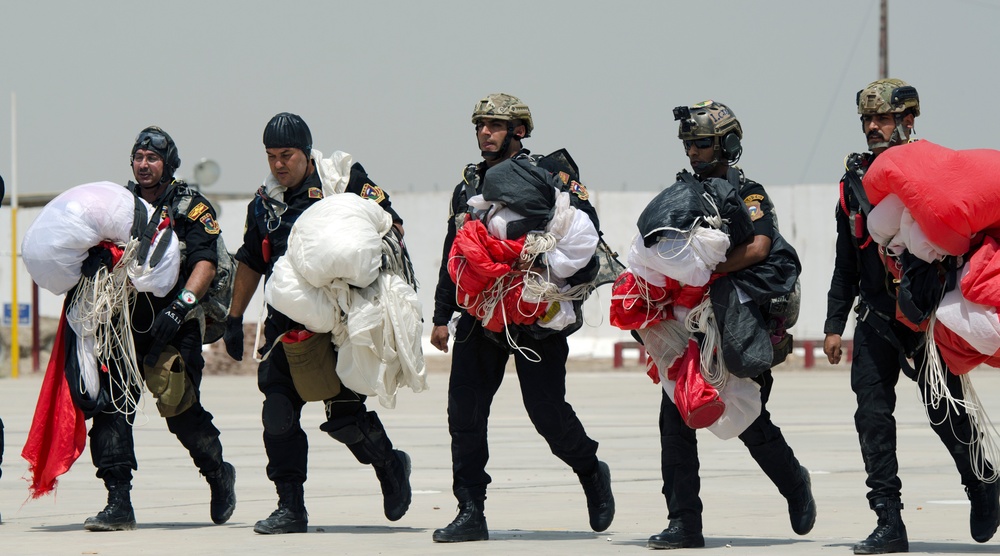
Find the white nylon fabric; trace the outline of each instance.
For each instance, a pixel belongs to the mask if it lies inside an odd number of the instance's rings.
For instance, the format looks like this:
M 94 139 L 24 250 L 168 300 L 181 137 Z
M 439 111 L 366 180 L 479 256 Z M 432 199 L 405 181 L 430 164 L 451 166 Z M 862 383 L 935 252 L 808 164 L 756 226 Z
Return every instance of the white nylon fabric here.
M 730 241 L 728 235 L 719 230 L 703 227 L 695 227 L 691 232 L 684 232 L 667 230 L 653 246 L 646 248 L 642 237 L 636 234 L 627 257 L 628 265 L 635 275 L 655 286 L 665 286 L 664 276 L 668 276 L 684 285 L 702 286 L 707 283 L 716 266 L 725 260 Z
M 1000 350 L 1000 319 L 996 307 L 985 306 L 968 300 L 963 295 L 959 286 L 944 295 L 935 313 L 938 323 L 946 327 L 966 341 L 978 352 L 987 355 L 997 355 Z M 968 263 L 961 268 L 959 282 L 970 272 Z
M 291 229 L 287 253 L 277 260 L 265 288 L 265 302 L 313 332 L 331 332 L 338 350 L 337 373 L 344 385 L 361 394 L 378 397 L 381 405 L 393 409 L 398 386 L 403 385 L 418 393 L 426 388 L 425 367 L 421 344 L 422 325 L 420 304 L 414 289 L 395 273 L 380 271 L 382 260 L 382 237 L 392 229 L 391 216 L 376 203 L 351 194 L 334 194 L 315 203 L 300 216 Z
M 126 187 L 110 182 L 105 181 L 78 185 L 62 193 L 46 205 L 29 227 L 21 244 L 22 258 L 29 273 L 38 285 L 58 295 L 64 294 L 78 282 L 81 276 L 81 264 L 86 259 L 88 249 L 106 240 L 122 245 L 129 241 L 133 222 L 136 198 Z M 171 243 L 158 265 L 151 270 L 148 266 L 130 268 L 130 275 L 137 290 L 163 297 L 173 288 L 179 275 L 180 255 L 175 234 L 168 228 L 157 237 L 156 242 L 168 239 Z M 152 217 L 152 207 L 143 200 L 139 199 L 145 205 L 147 214 Z
M 373 201 L 350 194 L 337 194 L 325 198 L 315 203 L 302 213 L 296 221 L 289 235 L 286 255 L 299 274 L 313 287 L 320 288 L 337 279 L 346 281 L 349 285 L 363 288 L 372 283 L 378 275 L 381 264 L 382 250 L 381 238 L 389 231 L 392 225 L 391 216 Z
M 908 250 L 915 256 L 926 262 L 934 262 L 942 259 L 948 253 L 928 239 L 920 224 L 916 222 L 908 208 L 904 206 L 902 201 L 896 194 L 889 194 L 869 212 L 867 226 L 873 240 L 886 247 L 890 254 L 900 254 L 904 250 Z
M 400 276 L 389 273 L 381 273 L 375 283 L 366 288 L 350 288 L 351 301 L 347 316 L 349 341 L 339 346 L 337 372 L 343 384 L 356 392 L 370 396 L 377 396 L 381 405 L 390 409 L 395 407 L 397 389 L 400 385 L 407 386 L 416 393 L 427 389 L 425 366 L 420 342 L 422 329 L 421 307 L 414 290 Z

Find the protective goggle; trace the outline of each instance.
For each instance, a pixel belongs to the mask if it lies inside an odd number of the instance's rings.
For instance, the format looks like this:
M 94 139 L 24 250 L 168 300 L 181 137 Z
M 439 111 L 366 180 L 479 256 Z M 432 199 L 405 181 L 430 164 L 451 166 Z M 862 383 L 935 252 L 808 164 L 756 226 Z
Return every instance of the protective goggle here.
M 694 146 L 700 149 L 705 149 L 710 148 L 714 146 L 714 137 L 704 137 L 691 140 L 683 140 L 683 143 L 685 150 L 690 150 L 691 147 Z
M 136 137 L 135 144 L 135 149 L 146 149 L 150 146 L 159 151 L 166 151 L 169 144 L 168 139 L 162 134 L 150 131 L 143 131 Z

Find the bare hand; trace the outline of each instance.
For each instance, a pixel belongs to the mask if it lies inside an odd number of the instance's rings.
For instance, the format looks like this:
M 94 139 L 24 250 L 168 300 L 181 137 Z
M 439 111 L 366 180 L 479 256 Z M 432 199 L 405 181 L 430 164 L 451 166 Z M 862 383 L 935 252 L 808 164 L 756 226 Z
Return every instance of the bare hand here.
M 439 326 L 434 326 L 432 332 L 430 340 L 432 345 L 439 350 L 445 353 L 448 353 L 448 341 L 450 336 L 447 325 L 441 325 Z
M 827 334 L 825 338 L 823 350 L 831 364 L 839 364 L 842 356 L 842 342 L 841 335 L 837 334 Z

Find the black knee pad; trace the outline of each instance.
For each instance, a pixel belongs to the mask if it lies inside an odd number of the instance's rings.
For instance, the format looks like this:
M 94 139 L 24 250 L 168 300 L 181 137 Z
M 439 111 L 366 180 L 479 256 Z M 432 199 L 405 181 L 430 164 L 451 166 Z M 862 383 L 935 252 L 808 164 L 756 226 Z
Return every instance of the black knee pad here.
M 276 437 L 281 437 L 287 435 L 292 428 L 295 417 L 295 412 L 291 400 L 286 396 L 280 393 L 273 393 L 267 395 L 263 404 L 262 414 L 262 418 L 265 434 Z
M 348 446 L 362 442 L 366 437 L 369 427 L 368 412 L 363 408 L 351 414 L 335 416 L 330 416 L 327 421 L 320 425 L 320 429 L 328 433 L 331 437 Z

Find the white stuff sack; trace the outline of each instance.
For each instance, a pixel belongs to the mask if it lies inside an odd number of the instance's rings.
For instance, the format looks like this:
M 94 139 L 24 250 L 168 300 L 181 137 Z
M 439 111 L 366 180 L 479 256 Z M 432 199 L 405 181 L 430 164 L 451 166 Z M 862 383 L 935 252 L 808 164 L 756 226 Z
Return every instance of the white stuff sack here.
M 125 187 L 105 181 L 79 185 L 64 192 L 48 203 L 29 227 L 21 244 L 22 258 L 29 273 L 38 285 L 58 295 L 64 294 L 78 282 L 81 276 L 81 265 L 87 256 L 88 249 L 106 240 L 122 245 L 129 241 L 134 217 L 136 197 Z M 149 291 L 162 297 L 176 284 L 180 260 L 176 237 L 168 228 L 169 234 L 163 234 L 164 239 L 169 237 L 172 244 L 155 269 L 137 269 L 133 280 L 140 291 Z M 144 200 L 138 199 L 145 205 L 147 216 L 153 209 Z M 169 287 L 164 292 L 162 286 L 167 283 Z
M 301 214 L 293 226 L 289 236 L 286 255 L 301 277 L 314 287 L 320 288 L 338 279 L 346 281 L 350 285 L 363 288 L 372 283 L 379 274 L 382 254 L 382 238 L 392 227 L 392 217 L 375 202 L 352 194 L 336 194 L 316 202 Z

